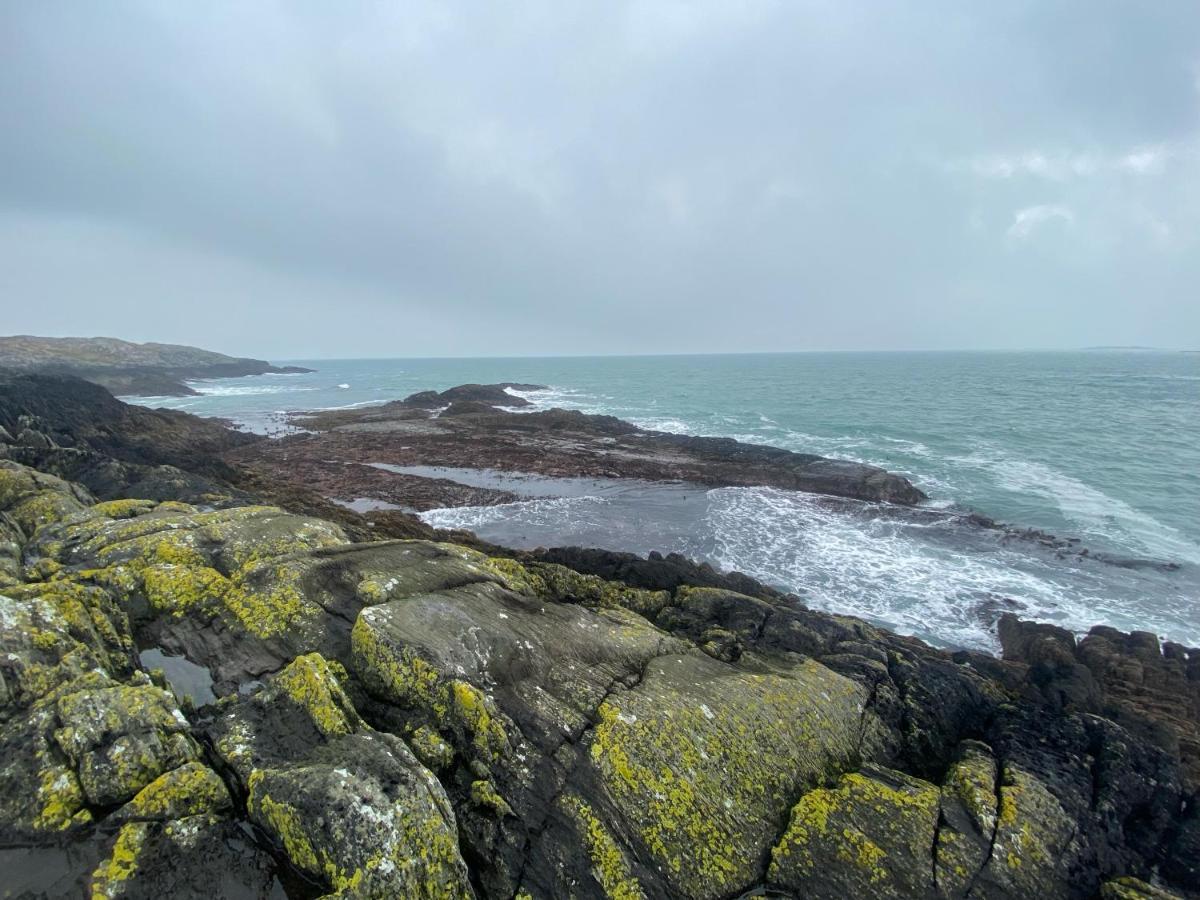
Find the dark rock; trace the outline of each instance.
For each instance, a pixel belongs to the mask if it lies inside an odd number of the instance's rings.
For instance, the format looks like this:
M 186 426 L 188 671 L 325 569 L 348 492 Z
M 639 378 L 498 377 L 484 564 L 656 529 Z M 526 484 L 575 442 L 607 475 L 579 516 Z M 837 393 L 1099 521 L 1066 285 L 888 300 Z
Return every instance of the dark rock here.
M 522 391 L 544 390 L 546 386 L 506 382 L 495 384 L 468 384 L 457 386 L 441 392 L 431 391 L 420 392 L 406 397 L 401 403 L 406 406 L 427 409 L 436 409 L 456 403 L 478 403 L 489 411 L 495 406 L 520 407 L 531 405 L 528 400 L 507 392 L 509 388 Z

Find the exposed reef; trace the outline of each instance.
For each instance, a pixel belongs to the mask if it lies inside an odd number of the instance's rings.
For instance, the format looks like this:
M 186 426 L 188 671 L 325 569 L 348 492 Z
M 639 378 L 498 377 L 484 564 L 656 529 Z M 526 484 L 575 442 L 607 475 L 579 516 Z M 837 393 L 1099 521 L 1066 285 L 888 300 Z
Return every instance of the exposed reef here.
M 514 412 L 504 407 L 525 407 L 529 402 L 505 390 L 513 385 L 465 385 L 440 393 L 426 392 L 376 407 L 297 414 L 290 421 L 308 432 L 268 443 L 259 443 L 229 457 L 231 461 L 281 477 L 290 470 L 296 478 L 325 480 L 338 476 L 342 495 L 370 496 L 379 486 L 370 484 L 361 469 L 330 470 L 330 460 L 345 463 L 434 466 L 500 470 L 563 477 L 633 478 L 648 481 L 683 481 L 708 486 L 769 486 L 864 500 L 913 505 L 926 496 L 903 477 L 872 466 L 720 438 L 688 436 L 645 430 L 617 418 L 558 409 L 538 412 Z M 452 496 L 435 505 L 458 505 Z M 379 497 L 387 501 L 404 493 Z

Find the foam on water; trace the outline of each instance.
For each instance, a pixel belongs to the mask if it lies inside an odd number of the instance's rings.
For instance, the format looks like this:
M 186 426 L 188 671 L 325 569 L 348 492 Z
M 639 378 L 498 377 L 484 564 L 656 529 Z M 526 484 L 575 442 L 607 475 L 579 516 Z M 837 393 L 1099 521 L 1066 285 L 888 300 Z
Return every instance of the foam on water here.
M 811 607 L 862 617 L 902 633 L 950 646 L 996 650 L 995 621 L 1001 612 L 1010 611 L 1082 632 L 1098 623 L 1129 629 L 1148 628 L 1180 642 L 1200 643 L 1193 601 L 1161 573 L 1124 571 L 1095 560 L 1062 558 L 1032 542 L 1003 542 L 1001 534 L 972 526 L 956 515 L 913 517 L 877 507 L 770 488 L 723 488 L 684 494 L 678 487 L 647 486 L 608 496 L 591 495 L 527 500 L 495 506 L 432 510 L 421 517 L 434 527 L 470 529 L 489 540 L 517 547 L 595 545 L 644 554 L 652 550 L 678 550 L 728 570 L 742 571 L 767 583 L 799 593 Z M 1151 614 L 1130 608 L 1129 598 L 1153 590 L 1164 602 Z M 520 481 L 491 485 L 519 491 Z

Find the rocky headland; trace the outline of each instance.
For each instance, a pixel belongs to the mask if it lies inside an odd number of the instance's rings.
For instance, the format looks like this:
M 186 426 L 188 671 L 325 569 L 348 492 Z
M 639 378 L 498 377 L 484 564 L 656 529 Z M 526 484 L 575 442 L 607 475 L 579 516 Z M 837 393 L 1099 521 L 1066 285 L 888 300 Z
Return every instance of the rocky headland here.
M 562 412 L 514 414 L 496 408 L 521 404 L 476 392 L 306 418 L 311 433 L 269 442 L 185 414 L 129 407 L 76 378 L 0 375 L 0 856 L 8 895 L 122 897 L 735 897 L 1154 898 L 1200 893 L 1200 651 L 1102 627 L 1084 636 L 1006 616 L 999 622 L 1004 657 L 938 650 L 855 619 L 809 610 L 792 595 L 685 559 L 570 548 L 520 553 L 429 528 L 401 510 L 354 511 L 338 504 L 328 465 L 368 480 L 379 463 L 780 486 L 905 507 L 922 499 L 907 480 L 879 470 L 728 442 L 643 432 L 619 421 Z
M 135 396 L 188 396 L 197 392 L 186 384 L 186 380 L 234 377 L 272 373 L 298 373 L 312 370 L 292 366 L 278 367 L 262 360 L 234 357 L 189 346 L 154 343 L 139 344 L 112 338 L 50 338 L 25 335 L 0 337 L 0 367 L 16 371 L 76 376 L 105 387 L 114 395 Z

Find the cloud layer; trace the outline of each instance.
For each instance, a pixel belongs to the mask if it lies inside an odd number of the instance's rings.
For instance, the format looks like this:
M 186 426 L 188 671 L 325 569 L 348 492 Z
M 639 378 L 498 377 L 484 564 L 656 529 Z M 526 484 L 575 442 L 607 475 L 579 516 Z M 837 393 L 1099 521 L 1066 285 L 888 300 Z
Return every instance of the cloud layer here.
M 6 332 L 95 334 L 196 343 L 233 352 L 274 356 L 526 354 L 1200 343 L 1200 8 L 1193 4 L 798 2 L 411 4 L 254 2 L 78 4 L 49 0 L 0 9 L 0 279 Z

